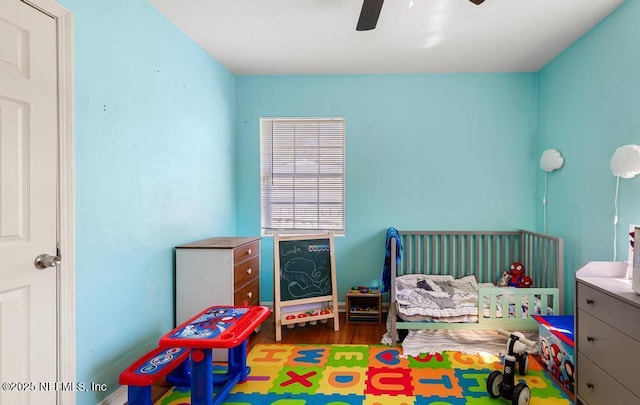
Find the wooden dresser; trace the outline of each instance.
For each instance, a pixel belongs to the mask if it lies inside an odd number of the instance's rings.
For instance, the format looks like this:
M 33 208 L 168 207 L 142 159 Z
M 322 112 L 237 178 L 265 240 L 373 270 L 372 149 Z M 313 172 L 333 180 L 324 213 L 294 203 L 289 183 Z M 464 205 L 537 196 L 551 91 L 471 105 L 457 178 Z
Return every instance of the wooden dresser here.
M 576 396 L 578 403 L 591 405 L 604 404 L 640 404 L 640 377 L 637 362 L 640 357 L 640 296 L 632 292 L 631 281 L 625 278 L 627 267 L 625 262 L 590 262 L 576 273 L 575 317 L 576 323 Z
M 242 306 L 245 302 L 249 305 L 259 305 L 260 301 L 259 287 L 260 259 L 260 238 L 254 237 L 216 237 L 187 244 L 176 247 L 176 325 L 180 324 L 211 305 L 227 305 Z

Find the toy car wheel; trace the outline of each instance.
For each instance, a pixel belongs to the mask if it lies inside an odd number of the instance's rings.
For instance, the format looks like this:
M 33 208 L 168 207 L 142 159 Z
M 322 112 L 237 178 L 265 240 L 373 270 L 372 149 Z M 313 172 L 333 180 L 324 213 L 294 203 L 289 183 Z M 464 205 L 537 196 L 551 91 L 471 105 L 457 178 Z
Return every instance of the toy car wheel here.
M 527 385 L 523 383 L 519 383 L 514 387 L 512 399 L 512 405 L 528 405 L 530 400 L 530 390 Z
M 492 398 L 496 398 L 500 396 L 500 390 L 503 379 L 503 374 L 497 370 L 493 370 L 489 375 L 487 379 L 486 385 L 487 391 Z
M 527 354 L 526 353 L 519 359 L 518 364 L 518 370 L 520 375 L 526 375 L 528 368 L 529 362 L 529 358 Z

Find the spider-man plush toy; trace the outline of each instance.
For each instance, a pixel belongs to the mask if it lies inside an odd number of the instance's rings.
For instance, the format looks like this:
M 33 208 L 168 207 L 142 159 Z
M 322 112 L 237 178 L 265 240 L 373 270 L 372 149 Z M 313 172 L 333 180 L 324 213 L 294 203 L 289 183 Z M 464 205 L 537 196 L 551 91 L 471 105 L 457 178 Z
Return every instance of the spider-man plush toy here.
M 510 273 L 511 277 L 509 283 L 510 286 L 521 288 L 527 288 L 532 287 L 533 284 L 532 279 L 525 274 L 525 267 L 520 263 L 516 262 L 511 265 L 510 269 Z

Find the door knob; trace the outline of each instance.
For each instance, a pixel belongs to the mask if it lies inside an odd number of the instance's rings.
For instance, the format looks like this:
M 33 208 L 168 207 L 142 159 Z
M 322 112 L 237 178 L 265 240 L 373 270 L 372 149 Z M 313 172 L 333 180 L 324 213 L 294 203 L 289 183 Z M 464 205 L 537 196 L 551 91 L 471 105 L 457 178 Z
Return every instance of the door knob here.
M 53 256 L 46 254 L 39 254 L 35 259 L 34 264 L 37 269 L 43 269 L 57 266 L 61 263 L 61 259 L 57 256 Z

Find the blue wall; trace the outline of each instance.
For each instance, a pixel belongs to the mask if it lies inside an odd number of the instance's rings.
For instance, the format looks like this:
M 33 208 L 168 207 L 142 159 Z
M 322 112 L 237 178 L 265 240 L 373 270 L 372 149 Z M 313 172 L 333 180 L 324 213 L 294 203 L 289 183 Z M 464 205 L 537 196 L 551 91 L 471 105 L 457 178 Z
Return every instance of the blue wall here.
M 273 116 L 343 116 L 346 124 L 346 236 L 336 238 L 336 262 L 339 300 L 344 302 L 344 294 L 353 285 L 371 284 L 379 280 L 383 261 L 386 230 L 390 225 L 400 229 L 448 229 L 477 230 L 532 228 L 535 223 L 535 188 L 537 157 L 535 153 L 536 119 L 536 74 L 468 74 L 432 75 L 271 76 L 243 76 L 237 78 L 238 182 L 237 209 L 238 215 L 237 230 L 242 235 L 260 235 L 259 118 Z M 261 301 L 273 301 L 273 245 L 271 236 L 262 242 Z
M 640 144 L 640 52 L 638 46 L 640 39 L 640 1 L 626 1 L 607 18 L 539 72 L 539 153 L 548 148 L 557 148 L 565 157 L 565 167 L 548 175 L 548 233 L 562 236 L 565 240 L 567 279 L 572 287 L 575 271 L 589 261 L 600 260 L 613 261 L 614 213 L 614 200 L 616 180 L 609 167 L 610 160 L 617 147 L 627 144 Z M 640 224 L 640 177 L 621 179 L 619 191 L 619 220 L 617 228 L 617 260 L 627 260 L 628 228 L 630 224 Z M 544 187 L 540 176 L 538 190 Z M 538 208 L 539 225 L 542 217 Z
M 60 2 L 75 14 L 75 96 L 77 263 L 77 381 L 106 383 L 111 391 L 104 393 L 78 393 L 78 405 L 95 404 L 118 387 L 117 376 L 133 360 L 156 345 L 159 337 L 173 326 L 174 246 L 205 237 L 235 234 L 235 77 L 190 40 L 144 0 L 68 0 Z

